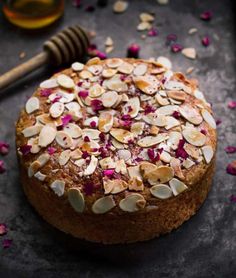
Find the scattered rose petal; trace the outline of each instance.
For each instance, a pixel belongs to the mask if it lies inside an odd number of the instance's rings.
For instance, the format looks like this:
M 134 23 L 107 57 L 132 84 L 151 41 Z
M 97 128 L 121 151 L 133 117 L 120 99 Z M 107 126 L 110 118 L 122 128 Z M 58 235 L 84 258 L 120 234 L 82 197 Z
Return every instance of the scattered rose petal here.
M 95 121 L 91 121 L 90 123 L 90 127 L 95 128 L 96 128 L 97 125 Z
M 82 158 L 85 159 L 89 157 L 89 153 L 87 151 L 83 151 L 82 154 Z
M 167 34 L 166 40 L 166 44 L 169 45 L 173 42 L 177 41 L 177 35 L 175 34 L 169 34 L 168 36 Z
M 181 51 L 183 48 L 180 44 L 176 43 L 175 43 L 171 45 L 171 49 L 173 53 L 177 53 Z
M 236 195 L 234 195 L 232 194 L 229 199 L 230 201 L 236 203 Z
M 178 159 L 179 157 L 185 159 L 187 159 L 189 156 L 187 152 L 186 152 L 184 148 L 185 140 L 181 139 L 180 140 L 178 145 L 178 149 L 177 147 L 175 154 Z
M 4 173 L 6 170 L 4 161 L 0 160 L 0 174 Z
M 32 147 L 33 146 L 29 145 L 25 144 L 25 145 L 20 146 L 20 148 L 19 148 L 21 153 L 24 155 L 25 155 L 29 154 Z
M 236 151 L 236 147 L 234 146 L 227 146 L 225 149 L 226 153 L 235 153 Z
M 68 114 L 62 117 L 61 118 L 62 122 L 62 126 L 66 126 L 71 120 L 72 122 L 72 116 Z
M 108 169 L 103 171 L 103 175 L 106 176 L 110 177 L 113 176 L 114 172 L 115 172 L 114 169 Z
M 51 102 L 53 103 L 58 102 L 61 98 L 61 96 L 56 96 Z
M 132 58 L 138 58 L 139 56 L 140 46 L 137 44 L 134 43 L 130 45 L 127 50 L 127 57 Z
M 0 223 L 0 236 L 5 235 L 7 232 L 7 228 L 6 224 L 2 223 Z
M 5 155 L 9 152 L 9 144 L 5 142 L 1 141 L 0 142 L 0 154 Z
M 201 41 L 203 46 L 207 47 L 208 45 L 209 47 L 210 41 L 210 40 L 208 36 L 204 36 L 206 37 L 203 37 Z
M 200 18 L 205 21 L 210 21 L 212 17 L 212 15 L 213 15 L 211 11 L 204 11 L 204 12 L 200 14 Z
M 146 115 L 150 113 L 155 112 L 155 108 L 150 105 L 146 105 L 144 109 L 144 114 Z
M 174 111 L 172 115 L 174 118 L 179 119 L 181 116 L 180 112 L 176 111 Z
M 201 129 L 200 132 L 205 135 L 207 134 L 207 131 L 205 129 Z
M 89 92 L 85 90 L 83 90 L 78 93 L 79 97 L 83 98 L 84 100 L 89 94 Z
M 41 89 L 40 94 L 40 96 L 44 97 L 48 97 L 52 92 L 52 90 L 50 89 Z
M 148 32 L 147 35 L 150 37 L 154 37 L 158 36 L 158 32 L 156 28 L 152 27 Z
M 84 137 L 84 142 L 90 142 L 90 138 L 87 136 Z
M 232 109 L 236 108 L 236 101 L 230 101 L 228 104 L 228 108 Z
M 57 148 L 52 147 L 48 147 L 47 151 L 49 155 L 53 155 L 55 153 L 56 149 Z
M 221 124 L 222 122 L 222 120 L 218 119 L 217 118 L 216 123 L 217 126 Z
M 89 196 L 87 195 L 92 195 L 94 191 L 94 184 L 91 182 L 89 182 L 83 185 L 83 191 L 85 194 L 85 195 Z
M 94 112 L 96 112 L 103 109 L 104 108 L 101 100 L 97 99 L 95 99 L 91 101 L 91 106 Z
M 2 245 L 4 249 L 6 249 L 10 247 L 12 243 L 12 240 L 10 239 L 5 239 L 2 241 Z
M 232 175 L 236 175 L 236 160 L 232 161 L 232 162 L 228 164 L 226 169 L 227 173 Z

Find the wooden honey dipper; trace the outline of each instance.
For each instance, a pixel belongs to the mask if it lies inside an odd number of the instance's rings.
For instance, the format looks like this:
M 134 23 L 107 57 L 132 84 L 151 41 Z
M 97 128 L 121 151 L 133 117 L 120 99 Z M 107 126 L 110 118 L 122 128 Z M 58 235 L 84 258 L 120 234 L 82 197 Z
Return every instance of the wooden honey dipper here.
M 89 44 L 89 35 L 79 26 L 77 25 L 66 28 L 54 36 L 44 43 L 43 47 L 44 51 L 38 54 L 24 63 L 17 66 L 4 74 L 0 78 L 0 90 L 6 87 L 22 77 L 45 64 L 52 64 L 58 66 L 64 63 L 68 63 L 82 58 L 87 52 Z

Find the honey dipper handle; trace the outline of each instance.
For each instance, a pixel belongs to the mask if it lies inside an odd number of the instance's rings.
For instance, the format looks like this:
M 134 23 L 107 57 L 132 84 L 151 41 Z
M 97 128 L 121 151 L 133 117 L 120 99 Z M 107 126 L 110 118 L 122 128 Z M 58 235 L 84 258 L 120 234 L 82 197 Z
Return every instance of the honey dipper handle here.
M 15 67 L 9 71 L 0 76 L 0 90 L 12 84 L 19 79 L 24 76 L 46 63 L 48 61 L 49 53 L 46 51 L 44 51 L 35 56 L 24 63 L 20 64 L 20 65 Z

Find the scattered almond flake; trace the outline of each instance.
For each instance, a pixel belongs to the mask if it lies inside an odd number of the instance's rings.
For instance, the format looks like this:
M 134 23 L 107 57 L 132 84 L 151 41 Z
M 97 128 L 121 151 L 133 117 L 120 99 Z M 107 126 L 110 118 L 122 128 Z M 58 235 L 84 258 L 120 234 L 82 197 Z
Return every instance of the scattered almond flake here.
M 99 131 L 107 133 L 108 132 L 109 132 L 113 125 L 113 115 L 111 113 L 107 112 L 104 112 L 100 114 L 98 122 L 98 127 Z
M 50 155 L 48 153 L 44 153 L 40 155 L 37 159 L 38 163 L 39 161 L 40 167 L 43 167 L 50 159 Z
M 128 144 L 129 142 L 134 140 L 134 136 L 133 133 L 129 132 L 128 130 L 116 128 L 113 128 L 110 130 L 110 134 L 118 141 L 122 143 Z
M 189 35 L 192 35 L 196 33 L 197 31 L 198 33 L 198 29 L 196 28 L 190 28 L 188 32 Z
M 92 73 L 86 70 L 82 70 L 79 74 L 79 77 L 83 79 L 89 79 L 93 77 Z
M 68 93 L 62 90 L 59 90 L 55 93 L 53 93 L 49 95 L 49 100 L 53 103 L 55 102 L 68 103 L 74 100 L 75 96 L 73 93 Z
M 176 176 L 182 180 L 186 179 L 185 178 L 181 168 L 181 161 L 177 158 L 172 157 L 170 163 L 170 165 L 174 171 L 175 176 Z
M 93 155 L 92 154 L 90 162 L 88 166 L 85 170 L 84 172 L 84 176 L 87 176 L 93 174 L 93 173 L 96 169 L 98 163 L 98 159 Z
M 113 179 L 115 180 L 109 180 L 108 183 L 109 183 L 111 187 L 111 191 L 109 193 L 113 194 L 117 194 L 127 189 L 128 188 L 128 184 L 123 180 L 117 179 Z
M 82 132 L 81 128 L 77 125 L 73 123 L 68 123 L 63 129 L 63 131 L 70 135 L 73 138 L 78 138 L 82 136 Z
M 127 57 L 132 58 L 138 58 L 139 56 L 140 46 L 138 44 L 134 43 L 132 43 L 132 44 L 128 46 L 127 51 Z
M 106 196 L 101 198 L 100 198 L 96 200 L 92 207 L 92 211 L 96 214 L 103 214 L 109 211 L 116 206 L 115 202 L 112 196 Z
M 105 41 L 105 46 L 113 46 L 114 43 L 111 37 L 107 37 Z
M 145 123 L 141 122 L 136 122 L 132 124 L 131 127 L 131 131 L 134 135 L 135 136 L 142 135 L 144 129 Z
M 115 169 L 116 173 L 120 173 L 124 175 L 127 173 L 127 168 L 124 160 L 122 159 L 117 161 L 116 160 L 116 165 Z
M 149 22 L 140 22 L 137 26 L 137 30 L 140 31 L 150 30 L 152 26 Z
M 84 68 L 84 64 L 83 64 L 79 62 L 74 62 L 71 66 L 73 70 L 77 72 L 78 71 L 82 71 Z
M 126 11 L 128 7 L 129 3 L 127 1 L 123 1 L 119 0 L 120 1 L 116 1 L 113 6 L 113 12 L 116 13 L 122 13 Z
M 54 126 L 49 125 L 45 125 L 41 130 L 39 136 L 38 145 L 41 147 L 45 147 L 52 143 L 54 140 L 56 136 L 57 132 Z
M 0 223 L 0 236 L 7 234 L 7 230 L 8 232 L 7 227 L 5 223 Z
M 35 173 L 34 176 L 36 178 L 41 181 L 44 181 L 45 180 L 47 176 L 44 174 L 43 174 L 39 171 Z
M 83 140 L 86 136 L 87 137 L 92 140 L 100 139 L 99 138 L 100 131 L 93 129 L 86 128 L 82 130 L 82 134 Z
M 167 152 L 166 151 L 162 151 L 161 155 L 160 153 L 160 158 L 163 162 L 168 163 L 170 163 L 171 159 L 171 155 Z
M 73 143 L 73 141 L 70 135 L 67 133 L 63 131 L 58 131 L 55 138 L 56 138 L 56 142 L 63 148 L 68 148 L 72 147 Z
M 119 92 L 123 92 L 128 90 L 128 87 L 126 83 L 114 78 L 115 79 L 110 79 L 106 80 L 106 84 L 107 88 L 113 91 Z
M 136 177 L 142 180 L 142 176 L 140 170 L 140 166 L 138 165 L 136 166 L 132 166 L 127 168 L 128 173 L 130 178 L 133 179 L 131 178 L 136 178 Z
M 25 58 L 26 54 L 25 52 L 21 52 L 19 55 L 20 60 L 21 59 Z
M 202 109 L 201 112 L 203 119 L 209 124 L 211 128 L 216 129 L 216 125 L 215 121 L 213 117 L 209 112 L 208 110 L 204 109 Z
M 188 188 L 184 183 L 179 180 L 175 178 L 173 178 L 169 183 L 174 195 L 175 196 L 176 196 L 184 191 Z
M 81 189 L 75 188 L 70 188 L 68 191 L 68 199 L 70 204 L 74 209 L 77 212 L 82 213 L 84 210 L 85 206 L 85 202 L 84 197 L 80 190 Z
M 190 59 L 196 59 L 196 55 L 197 56 L 195 48 L 185 48 L 183 49 L 182 50 L 182 54 L 186 57 Z
M 166 123 L 165 128 L 168 130 L 172 128 L 180 125 L 180 122 L 178 120 L 171 116 L 166 116 Z
M 114 46 L 108 46 L 105 48 L 105 52 L 108 54 L 110 53 L 114 50 Z
M 51 78 L 53 79 L 49 79 L 44 81 L 40 83 L 40 88 L 45 89 L 50 89 L 58 87 L 57 79 Z
M 151 185 L 154 185 L 158 183 L 165 183 L 172 179 L 174 176 L 174 172 L 173 168 L 172 168 L 168 166 L 160 166 L 155 169 L 146 173 L 145 176 L 148 181 Z
M 142 195 L 138 193 L 132 193 L 127 196 L 127 197 L 123 199 L 119 202 L 119 206 L 121 209 L 121 210 L 129 212 L 134 212 L 139 210 L 145 207 L 146 203 L 146 201 Z
M 87 118 L 85 119 L 83 123 L 84 127 L 85 126 L 93 127 L 94 128 L 98 126 L 98 118 L 97 116 L 93 116 L 95 117 Z
M 65 182 L 61 180 L 57 180 L 53 181 L 50 185 L 50 187 L 54 192 L 54 193 L 60 197 L 63 196 L 64 192 L 65 184 Z
M 108 91 L 104 93 L 101 97 L 101 99 L 103 106 L 109 108 L 113 106 L 116 102 L 118 98 L 118 95 L 116 91 Z
M 116 74 L 117 72 L 117 70 L 116 69 L 112 69 L 108 68 L 109 69 L 104 69 L 102 73 L 102 76 L 105 78 L 110 78 Z
M 138 67 L 137 65 L 133 71 L 133 74 L 137 76 L 139 76 L 144 75 L 147 71 L 148 68 L 146 64 L 139 64 Z
M 206 145 L 208 146 L 203 146 L 202 149 L 203 154 L 207 164 L 208 164 L 210 163 L 212 159 L 214 154 L 213 149 L 210 145 Z
M 158 79 L 154 76 L 150 75 L 146 75 L 144 76 L 134 77 L 134 82 L 137 87 L 143 92 L 148 95 L 153 95 L 158 89 L 159 83 Z
M 172 68 L 172 64 L 170 60 L 167 58 L 163 56 L 159 56 L 156 61 L 158 61 L 156 62 L 162 66 L 167 69 L 171 69 Z
M 144 22 L 152 22 L 156 19 L 155 18 L 152 14 L 148 13 L 144 13 L 146 12 L 142 13 L 139 15 L 141 21 Z
M 174 150 L 176 150 L 178 147 L 179 142 L 182 138 L 182 134 L 180 132 L 172 131 L 169 133 L 169 137 L 167 141 L 167 145 L 171 147 Z
M 33 125 L 35 126 L 31 126 L 26 128 L 22 131 L 22 133 L 24 136 L 25 137 L 31 137 L 36 135 L 39 134 L 43 126 L 41 125 Z
M 164 127 L 167 123 L 166 116 L 161 114 L 154 113 L 150 113 L 148 114 L 143 116 L 143 121 L 147 122 L 146 123 L 160 127 Z
M 162 5 L 166 5 L 169 4 L 169 0 L 157 0 L 158 4 Z
M 99 160 L 99 163 L 102 169 L 108 169 L 115 168 L 116 166 L 116 164 L 111 157 L 106 157 L 106 158 Z
M 94 75 L 98 75 L 102 72 L 103 68 L 101 65 L 95 65 L 97 64 L 93 65 L 92 65 L 87 68 L 89 72 L 90 72 Z
M 155 98 L 158 104 L 162 106 L 165 106 L 169 104 L 169 100 L 168 99 L 163 97 L 158 93 L 156 93 Z
M 131 64 L 127 62 L 123 62 L 118 68 L 118 71 L 125 74 L 131 74 L 133 72 L 134 66 Z
M 30 177 L 30 178 L 34 176 L 35 173 L 39 170 L 41 166 L 39 162 L 37 160 L 33 162 L 32 162 L 29 167 L 28 170 L 28 177 Z
M 182 102 L 183 101 L 185 101 L 186 97 L 186 93 L 182 91 L 167 91 L 167 93 L 168 97 L 173 99 L 178 100 Z
M 110 68 L 118 68 L 122 63 L 123 65 L 123 60 L 118 58 L 110 58 L 112 59 L 107 59 L 106 61 L 106 65 Z
M 26 103 L 25 108 L 27 113 L 29 114 L 39 109 L 39 107 L 40 103 L 38 98 L 36 97 L 31 97 L 31 99 L 30 97 Z
M 156 126 L 152 125 L 154 126 L 151 126 L 149 133 L 149 134 L 153 135 L 157 135 L 158 134 L 160 129 Z
M 150 189 L 151 194 L 155 197 L 161 199 L 167 199 L 171 197 L 172 196 L 172 192 L 171 188 L 168 185 L 164 184 L 159 184 L 152 186 Z
M 175 111 L 179 111 L 179 106 L 175 105 L 165 105 L 167 106 L 163 106 L 157 109 L 156 112 L 159 116 L 160 114 L 165 116 L 172 115 Z
M 182 133 L 184 138 L 186 139 L 186 141 L 195 146 L 197 146 L 199 147 L 204 145 L 206 141 L 206 136 L 196 129 L 194 128 L 192 128 L 188 127 L 190 128 L 185 128 Z
M 73 89 L 75 85 L 73 79 L 72 79 L 68 76 L 64 74 L 59 74 L 61 75 L 57 76 L 57 83 L 62 87 L 68 89 Z
M 186 143 L 182 140 L 184 144 L 183 145 L 184 150 L 188 153 L 187 154 L 196 160 L 200 159 L 199 158 L 199 148 L 196 147 L 190 144 Z M 182 156 L 178 156 L 176 151 L 176 155 L 177 157 L 181 157 Z M 180 146 L 180 143 L 179 144 Z
M 194 71 L 194 67 L 189 67 L 188 69 L 187 67 L 186 74 L 190 74 Z
M 182 116 L 190 122 L 194 124 L 194 125 L 198 125 L 203 121 L 202 117 L 198 111 L 198 110 L 194 108 L 188 104 L 184 104 L 179 107 L 179 111 Z
M 125 145 L 119 142 L 113 138 L 111 140 L 113 146 L 117 149 L 122 149 L 126 146 Z
M 49 110 L 49 112 L 51 116 L 51 117 L 56 118 L 60 117 L 63 113 L 65 108 L 63 103 L 57 102 L 56 102 L 52 104 Z
M 144 185 L 142 179 L 138 177 L 133 177 L 132 179 L 131 177 L 131 181 L 130 179 L 128 185 L 129 190 L 134 191 L 143 191 L 144 189 Z
M 81 158 L 82 157 L 82 153 L 80 149 L 78 148 L 79 149 L 75 149 L 75 150 L 70 152 L 70 157 L 72 160 L 76 160 Z
M 71 152 L 70 150 L 64 150 L 66 151 L 62 151 L 58 159 L 58 161 L 61 166 L 63 166 L 69 161 Z
M 0 141 L 0 154 L 3 155 L 4 155 L 8 154 L 9 150 L 9 144 L 3 141 Z
M 128 115 L 132 118 L 135 118 L 137 115 L 140 109 L 140 101 L 138 97 L 133 97 L 135 98 L 131 98 L 127 101 L 122 110 L 123 114 Z
M 122 150 L 118 150 L 117 153 L 120 159 L 123 159 L 125 161 L 129 160 L 131 157 L 131 152 L 129 150 L 121 149 Z
M 194 164 L 195 166 L 195 163 L 193 161 L 188 158 L 185 160 L 184 160 L 182 164 L 184 168 L 185 167 L 187 169 L 191 168 Z
M 82 167 L 84 164 L 85 166 L 86 160 L 82 158 L 83 159 L 79 159 L 72 162 L 77 166 L 80 167 Z
M 29 152 L 34 154 L 39 152 L 41 148 L 38 144 L 38 140 L 39 138 L 37 137 L 35 138 L 30 138 L 27 143 L 27 144 L 24 150 L 20 149 L 24 156 L 24 153 L 27 153 L 27 147 Z M 30 146 L 30 148 L 28 147 L 27 146 Z
M 138 140 L 137 144 L 141 147 L 150 147 L 160 143 L 164 141 L 168 138 L 168 135 L 164 133 L 160 133 L 162 134 L 159 134 L 155 136 L 149 136 L 143 137 L 143 138 Z

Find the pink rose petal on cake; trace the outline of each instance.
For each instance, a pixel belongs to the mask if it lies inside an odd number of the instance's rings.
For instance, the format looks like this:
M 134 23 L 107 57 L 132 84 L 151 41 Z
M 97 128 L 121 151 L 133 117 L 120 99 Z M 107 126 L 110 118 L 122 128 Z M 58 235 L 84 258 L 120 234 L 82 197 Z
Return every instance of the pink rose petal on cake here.
M 227 146 L 225 149 L 226 153 L 235 153 L 236 151 L 236 147 L 234 146 Z
M 61 98 L 61 96 L 56 96 L 51 102 L 53 103 L 58 102 Z
M 210 40 L 208 36 L 204 36 L 201 41 L 203 46 L 208 47 L 210 44 Z
M 25 144 L 26 145 L 23 145 L 19 148 L 21 153 L 24 155 L 25 155 L 29 154 L 32 147 L 33 146 L 29 145 Z
M 211 20 L 213 15 L 211 11 L 204 11 L 204 12 L 200 14 L 200 18 L 205 21 L 210 21 Z
M 97 125 L 95 121 L 91 121 L 90 123 L 90 127 L 95 128 L 96 128 Z
M 6 170 L 4 161 L 0 160 L 0 174 L 4 173 Z
M 52 92 L 52 90 L 50 89 L 41 89 L 40 94 L 42 97 L 48 97 Z
M 182 45 L 178 44 L 179 43 L 175 43 L 171 45 L 171 49 L 173 53 L 177 53 L 181 51 L 183 49 Z
M 91 101 L 91 106 L 94 112 L 96 112 L 103 109 L 104 108 L 101 100 L 97 99 L 95 99 Z
M 181 139 L 180 138 L 178 146 L 175 152 L 175 156 L 178 158 L 180 158 L 187 159 L 189 156 L 187 152 L 186 152 L 184 148 L 185 140 Z
M 236 175 L 236 160 L 232 161 L 232 162 L 228 164 L 226 169 L 227 173 L 232 175 Z
M 5 235 L 7 232 L 7 227 L 5 223 L 0 223 L 0 236 Z
M 82 158 L 85 159 L 89 157 L 89 153 L 87 151 L 83 151 L 82 154 Z
M 176 111 L 175 110 L 172 114 L 173 117 L 177 119 L 179 119 L 181 116 L 180 112 Z
M 228 108 L 232 109 L 236 108 L 236 101 L 230 101 L 228 104 Z
M 9 144 L 5 142 L 1 141 L 0 142 L 0 154 L 5 155 L 9 152 Z
M 89 94 L 90 93 L 86 90 L 83 90 L 78 93 L 79 97 L 83 98 L 84 100 Z
M 113 176 L 114 172 L 115 172 L 114 169 L 106 169 L 108 170 L 103 170 L 103 175 L 106 176 L 110 177 Z
M 83 185 L 83 192 L 86 193 L 84 194 L 88 196 L 93 194 L 94 190 L 94 184 L 91 182 L 87 182 L 87 183 Z
M 2 241 L 2 245 L 4 249 L 6 249 L 10 247 L 13 241 L 14 240 L 9 239 L 5 239 Z
M 137 44 L 134 43 L 132 44 L 129 46 L 128 45 L 127 52 L 127 57 L 132 58 L 138 58 L 139 56 L 140 46 Z
M 48 147 L 47 151 L 49 155 L 53 155 L 55 153 L 56 149 L 57 148 L 52 147 Z
M 144 109 L 144 114 L 146 115 L 150 113 L 155 112 L 155 108 L 150 105 L 146 105 Z
M 68 114 L 66 115 L 62 117 L 61 118 L 63 127 L 64 126 L 66 126 L 71 120 L 72 122 L 72 116 Z
M 236 203 L 236 195 L 234 195 L 232 194 L 229 199 L 230 201 Z

